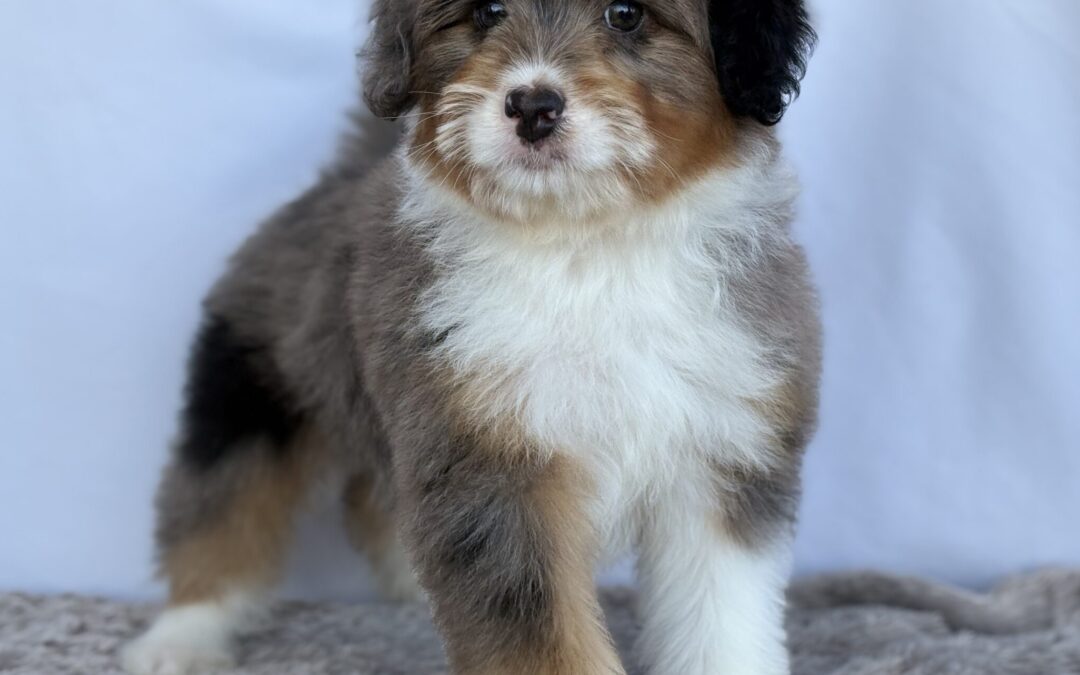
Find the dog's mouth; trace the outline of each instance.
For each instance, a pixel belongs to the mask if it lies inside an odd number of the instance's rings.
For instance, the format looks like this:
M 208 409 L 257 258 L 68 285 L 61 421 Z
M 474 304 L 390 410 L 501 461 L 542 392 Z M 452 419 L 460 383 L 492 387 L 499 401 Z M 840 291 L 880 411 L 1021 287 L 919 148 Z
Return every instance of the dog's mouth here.
M 569 160 L 569 154 L 567 150 L 565 140 L 557 135 L 531 142 L 519 139 L 508 160 L 520 168 L 534 171 L 545 172 L 557 170 L 565 166 Z

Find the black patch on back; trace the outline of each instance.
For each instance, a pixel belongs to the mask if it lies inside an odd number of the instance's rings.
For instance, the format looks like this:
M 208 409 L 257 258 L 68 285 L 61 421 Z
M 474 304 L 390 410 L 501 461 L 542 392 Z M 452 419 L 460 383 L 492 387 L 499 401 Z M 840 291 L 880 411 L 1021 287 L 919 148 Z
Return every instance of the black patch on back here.
M 290 404 L 265 348 L 239 339 L 226 321 L 210 315 L 199 332 L 189 362 L 189 372 L 182 415 L 182 430 L 179 451 L 182 461 L 200 470 L 210 469 L 231 454 L 245 447 L 244 441 L 259 437 L 268 438 L 275 449 L 282 450 L 300 423 L 300 416 Z

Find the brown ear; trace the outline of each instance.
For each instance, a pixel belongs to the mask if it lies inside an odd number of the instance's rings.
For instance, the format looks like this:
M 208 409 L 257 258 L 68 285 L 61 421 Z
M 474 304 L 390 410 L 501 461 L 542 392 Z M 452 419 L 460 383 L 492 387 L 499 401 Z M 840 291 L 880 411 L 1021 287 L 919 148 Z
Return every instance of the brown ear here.
M 371 111 L 377 116 L 390 119 L 400 116 L 411 104 L 412 31 L 414 20 L 415 3 L 410 0 L 376 0 L 371 13 L 372 31 L 362 52 L 364 99 Z

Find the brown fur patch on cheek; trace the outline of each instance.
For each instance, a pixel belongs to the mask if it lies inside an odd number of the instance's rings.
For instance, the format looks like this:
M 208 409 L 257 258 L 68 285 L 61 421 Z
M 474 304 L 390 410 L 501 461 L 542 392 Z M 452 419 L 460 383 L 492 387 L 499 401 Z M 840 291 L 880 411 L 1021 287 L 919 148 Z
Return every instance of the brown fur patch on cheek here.
M 650 167 L 640 181 L 645 188 L 645 197 L 658 202 L 680 187 L 732 159 L 734 121 L 727 112 L 718 96 L 705 96 L 700 106 L 692 109 L 680 108 L 646 94 L 641 104 L 650 133 L 654 138 L 657 150 Z
M 654 91 L 649 84 L 637 81 L 624 65 L 618 68 L 607 62 L 603 54 L 598 52 L 584 60 L 592 65 L 577 74 L 574 80 L 580 103 L 602 113 L 619 133 L 646 133 L 653 149 L 646 167 L 619 167 L 623 177 L 645 202 L 658 202 L 712 168 L 723 165 L 731 156 L 735 129 L 734 120 L 728 113 L 715 87 L 707 86 L 697 93 L 697 98 L 689 98 L 690 104 L 668 102 L 661 92 Z M 622 120 L 640 120 L 645 128 L 645 132 L 621 130 Z M 634 143 L 634 138 L 619 139 L 619 143 Z M 681 92 L 684 99 L 695 92 Z M 695 78 L 688 78 L 688 82 L 696 82 Z
M 472 183 L 479 169 L 468 160 L 467 143 L 468 121 L 462 119 L 483 104 L 483 98 L 471 92 L 482 91 L 486 92 L 495 90 L 500 67 L 497 56 L 491 52 L 473 54 L 445 85 L 440 92 L 426 91 L 420 96 L 419 115 L 420 121 L 408 152 L 409 159 L 428 172 L 437 181 L 467 199 L 472 197 Z M 440 133 L 450 128 L 449 149 L 439 147 Z
M 467 198 L 469 193 L 467 177 L 469 172 L 467 165 L 461 157 L 447 159 L 437 146 L 439 127 L 449 121 L 447 116 L 437 111 L 435 97 L 424 94 L 419 107 L 420 120 L 412 143 L 408 151 L 408 156 L 411 161 L 430 175 L 435 181 L 452 189 Z

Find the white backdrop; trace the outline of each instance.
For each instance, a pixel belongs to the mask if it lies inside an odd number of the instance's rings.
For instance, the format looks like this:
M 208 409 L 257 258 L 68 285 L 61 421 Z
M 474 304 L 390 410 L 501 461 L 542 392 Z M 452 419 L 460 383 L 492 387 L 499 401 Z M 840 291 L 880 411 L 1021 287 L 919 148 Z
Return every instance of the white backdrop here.
M 797 230 L 809 251 L 823 294 L 827 335 L 822 425 L 808 459 L 806 494 L 797 555 L 800 571 L 872 566 L 976 583 L 1018 568 L 1080 562 L 1080 162 L 1080 5 L 1073 0 L 912 0 L 898 4 L 818 0 L 816 11 L 822 41 L 803 89 L 782 130 L 806 188 Z M 179 402 L 183 361 L 201 297 L 228 254 L 262 216 L 306 186 L 329 155 L 355 95 L 353 50 L 365 27 L 353 0 L 155 0 L 0 2 L 0 425 L 0 587 L 142 596 L 158 591 L 149 577 L 151 498 Z M 332 528 L 306 525 L 292 572 L 292 592 L 323 595 L 359 589 L 359 566 Z

